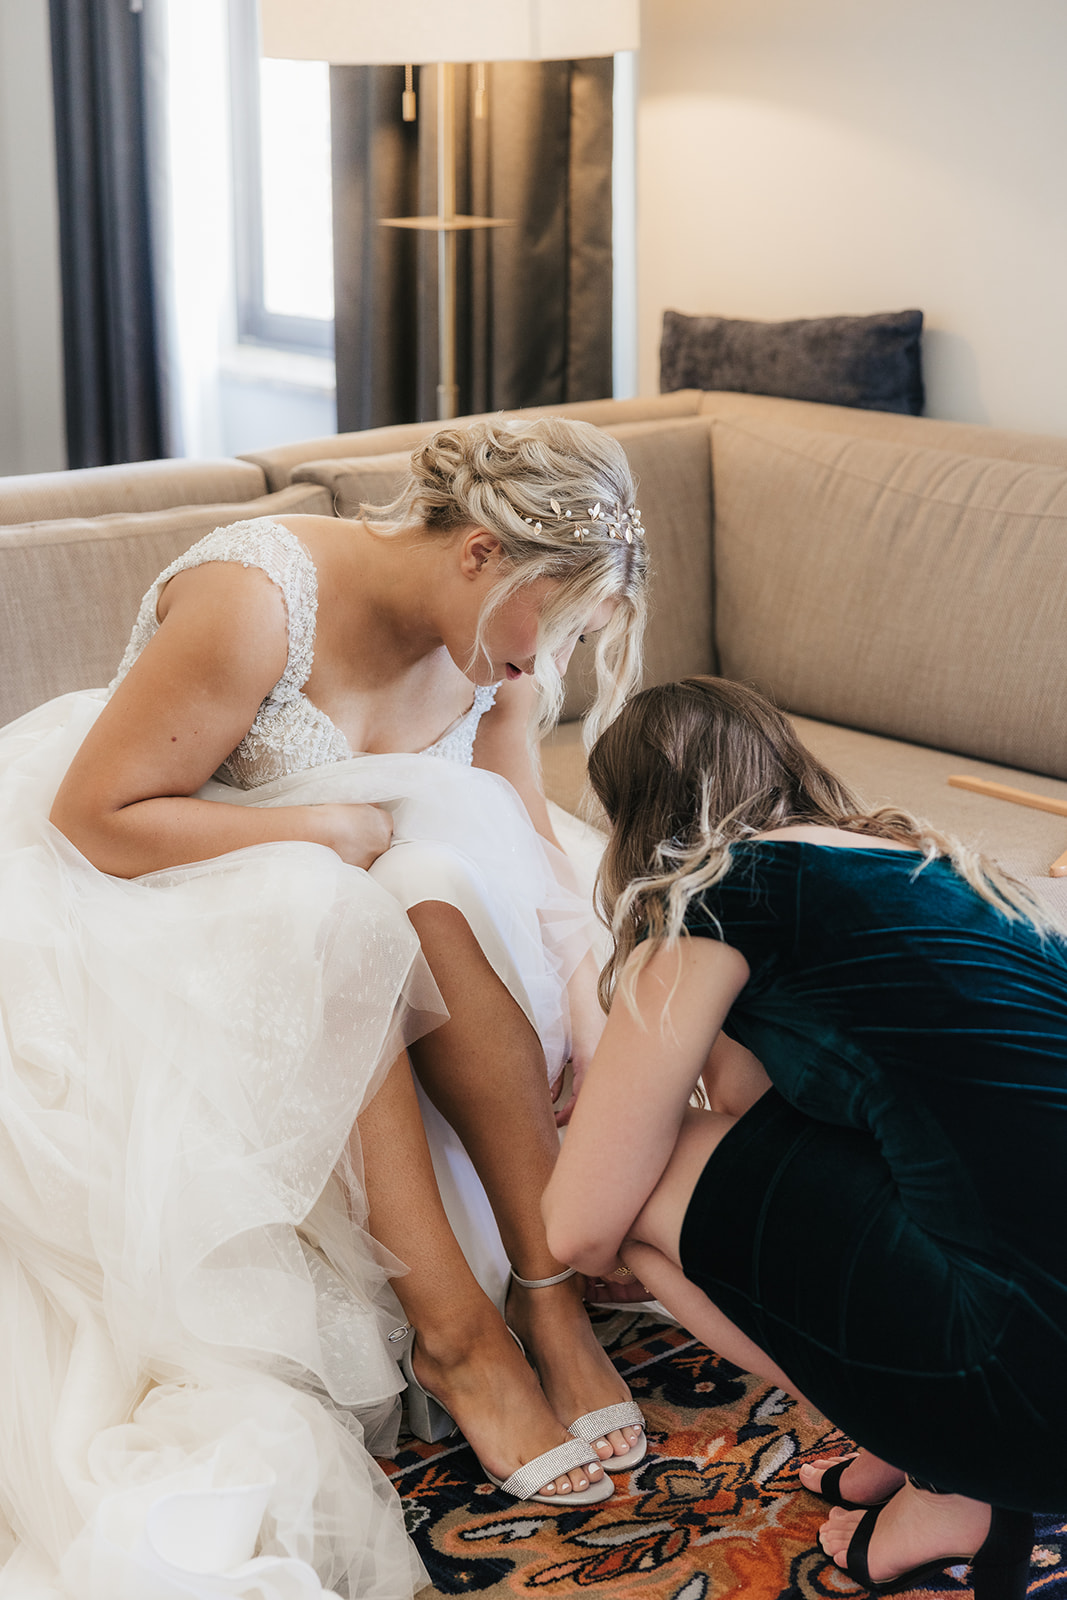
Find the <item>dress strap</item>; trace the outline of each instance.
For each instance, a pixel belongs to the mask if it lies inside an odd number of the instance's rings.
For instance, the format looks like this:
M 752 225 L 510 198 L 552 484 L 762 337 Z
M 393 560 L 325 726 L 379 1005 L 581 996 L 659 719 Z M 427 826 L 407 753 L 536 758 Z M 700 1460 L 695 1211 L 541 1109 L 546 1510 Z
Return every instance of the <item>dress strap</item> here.
M 294 700 L 309 677 L 313 661 L 317 603 L 317 573 L 307 548 L 293 533 L 269 517 L 259 517 L 220 527 L 200 540 L 163 571 L 144 596 L 127 650 L 108 692 L 113 692 L 158 629 L 157 605 L 164 585 L 180 572 L 215 561 L 235 562 L 264 571 L 281 590 L 287 611 L 288 650 L 285 670 L 268 697 L 268 704 L 283 704 Z

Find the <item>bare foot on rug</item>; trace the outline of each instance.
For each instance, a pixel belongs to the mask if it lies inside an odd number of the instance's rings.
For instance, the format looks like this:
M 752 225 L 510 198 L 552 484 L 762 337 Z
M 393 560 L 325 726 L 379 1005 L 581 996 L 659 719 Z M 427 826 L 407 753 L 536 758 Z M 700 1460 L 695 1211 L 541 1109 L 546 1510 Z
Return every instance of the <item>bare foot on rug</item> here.
M 920 1491 L 907 1481 L 879 1513 L 867 1557 L 872 1582 L 887 1582 L 915 1567 L 941 1559 L 969 1560 L 979 1549 L 989 1532 L 991 1517 L 990 1506 L 961 1496 Z M 845 1566 L 849 1541 L 865 1513 L 833 1508 L 818 1537 L 823 1550 L 840 1568 Z
M 551 1409 L 535 1375 L 495 1311 L 471 1326 L 449 1332 L 434 1328 L 419 1332 L 411 1357 L 418 1382 L 447 1409 L 485 1469 L 504 1481 L 520 1467 L 568 1440 L 569 1435 Z M 543 1486 L 538 1492 L 565 1497 L 603 1479 L 603 1468 L 593 1462 L 587 1467 L 577 1468 Z
M 905 1483 L 905 1473 L 862 1448 L 851 1456 L 822 1458 L 800 1466 L 799 1475 L 802 1485 L 812 1493 L 820 1494 L 824 1473 L 842 1459 L 850 1463 L 841 1476 L 837 1488 L 841 1496 L 860 1505 L 870 1507 L 882 1504 Z
M 582 1278 L 576 1276 L 550 1288 L 526 1289 L 513 1280 L 508 1294 L 507 1319 L 523 1342 L 537 1370 L 544 1392 L 556 1416 L 566 1426 L 585 1414 L 630 1398 L 629 1390 L 597 1340 L 582 1301 Z M 631 1426 L 610 1431 L 594 1445 L 603 1462 L 627 1453 L 640 1439 L 643 1429 Z

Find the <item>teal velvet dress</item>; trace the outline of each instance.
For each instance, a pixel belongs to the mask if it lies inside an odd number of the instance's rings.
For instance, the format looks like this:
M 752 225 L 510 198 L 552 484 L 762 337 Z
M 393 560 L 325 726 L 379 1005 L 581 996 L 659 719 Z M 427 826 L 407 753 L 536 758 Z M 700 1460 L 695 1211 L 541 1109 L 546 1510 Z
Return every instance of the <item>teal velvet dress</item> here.
M 690 934 L 720 938 L 746 956 L 751 976 L 730 1011 L 725 1030 L 759 1056 L 774 1086 L 727 1134 L 702 1172 L 684 1219 L 680 1255 L 686 1275 L 783 1368 L 799 1391 L 858 1442 L 939 1487 L 1019 1510 L 1067 1508 L 1067 945 L 1000 914 L 940 859 L 917 873 L 916 853 L 770 840 L 735 847 L 729 875 L 688 908 Z

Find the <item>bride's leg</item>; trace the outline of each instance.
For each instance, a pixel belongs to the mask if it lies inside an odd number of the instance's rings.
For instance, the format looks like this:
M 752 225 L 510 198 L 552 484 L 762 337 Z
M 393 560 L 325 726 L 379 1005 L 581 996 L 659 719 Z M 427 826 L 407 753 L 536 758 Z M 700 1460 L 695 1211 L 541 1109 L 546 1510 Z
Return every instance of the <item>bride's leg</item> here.
M 448 1223 L 439 1196 L 407 1057 L 400 1057 L 357 1122 L 371 1234 L 410 1268 L 393 1283 L 407 1319 L 418 1332 L 413 1362 L 420 1382 L 443 1403 L 482 1462 L 499 1478 L 506 1479 L 522 1464 L 564 1442 L 567 1435 L 498 1314 L 473 1277 Z M 602 1477 L 602 1468 L 576 1469 L 544 1488 L 562 1497 Z
M 463 915 L 450 905 L 434 900 L 408 911 L 449 1011 L 449 1020 L 412 1046 L 412 1060 L 427 1094 L 461 1139 L 487 1192 L 508 1257 L 519 1275 L 532 1280 L 556 1275 L 563 1266 L 549 1251 L 540 1210 L 541 1197 L 558 1155 L 558 1136 L 550 1103 L 544 1054 L 532 1026 L 490 966 Z M 527 1290 L 513 1283 L 508 1304 L 508 1317 L 535 1360 L 542 1384 L 559 1420 L 566 1425 L 581 1415 L 628 1398 L 627 1388 L 598 1343 L 581 1300 L 580 1280 L 573 1279 L 548 1289 Z M 640 1429 L 613 1430 L 599 1450 L 602 1459 L 627 1452 L 640 1436 Z M 590 1175 L 591 1199 L 595 1192 L 595 1174 Z

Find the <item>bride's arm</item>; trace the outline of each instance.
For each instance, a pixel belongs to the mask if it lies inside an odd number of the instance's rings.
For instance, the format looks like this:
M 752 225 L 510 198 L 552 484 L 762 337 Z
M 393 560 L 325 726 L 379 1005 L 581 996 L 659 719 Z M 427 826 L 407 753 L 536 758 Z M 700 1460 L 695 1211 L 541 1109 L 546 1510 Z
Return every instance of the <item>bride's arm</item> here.
M 538 694 L 532 679 L 525 676 L 519 680 L 502 682 L 497 687 L 495 702 L 479 723 L 473 758 L 473 765 L 496 773 L 506 779 L 519 794 L 537 832 L 552 844 L 560 848 L 551 824 L 545 795 L 530 752 L 528 733 Z
M 265 808 L 219 804 L 194 798 L 196 792 L 245 736 L 263 700 L 284 672 L 288 651 L 285 606 L 278 588 L 262 571 L 232 563 L 212 563 L 177 575 L 164 592 L 162 624 L 103 710 L 74 759 L 56 795 L 50 820 L 100 870 L 122 878 L 209 858 L 258 843 L 297 840 L 328 845 L 353 864 L 367 866 L 389 845 L 391 818 L 373 806 L 332 805 Z
M 545 796 L 529 750 L 528 731 L 537 693 L 530 678 L 500 684 L 494 706 L 482 718 L 475 746 L 474 764 L 505 777 L 518 792 L 537 832 L 560 851 L 566 871 L 570 865 L 552 828 Z M 587 952 L 567 984 L 571 1023 L 572 1094 L 564 1105 L 557 1104 L 557 1122 L 562 1126 L 569 1121 L 581 1083 L 603 1031 L 605 1019 L 597 997 L 597 966 L 591 952 Z

